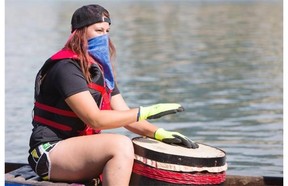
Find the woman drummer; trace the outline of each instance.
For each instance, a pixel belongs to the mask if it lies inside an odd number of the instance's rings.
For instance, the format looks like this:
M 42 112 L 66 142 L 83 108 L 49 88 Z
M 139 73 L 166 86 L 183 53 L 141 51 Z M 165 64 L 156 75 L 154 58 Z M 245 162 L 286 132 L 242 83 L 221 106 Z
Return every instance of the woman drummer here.
M 63 49 L 56 53 L 47 60 L 37 74 L 35 82 L 35 99 L 33 121 L 33 129 L 30 140 L 30 147 L 28 161 L 35 172 L 45 180 L 73 182 L 80 182 L 90 180 L 102 174 L 103 185 L 128 185 L 131 173 L 134 158 L 133 145 L 128 137 L 117 134 L 101 134 L 100 130 L 123 127 L 135 133 L 169 143 L 178 143 L 190 148 L 194 148 L 198 146 L 186 137 L 176 132 L 171 132 L 155 126 L 145 120 L 158 118 L 164 115 L 183 111 L 181 105 L 174 103 L 160 104 L 130 109 L 122 97 L 116 84 L 110 59 L 115 56 L 115 49 L 109 37 L 109 33 L 111 21 L 108 11 L 99 5 L 87 5 L 75 10 L 71 22 L 71 34 Z

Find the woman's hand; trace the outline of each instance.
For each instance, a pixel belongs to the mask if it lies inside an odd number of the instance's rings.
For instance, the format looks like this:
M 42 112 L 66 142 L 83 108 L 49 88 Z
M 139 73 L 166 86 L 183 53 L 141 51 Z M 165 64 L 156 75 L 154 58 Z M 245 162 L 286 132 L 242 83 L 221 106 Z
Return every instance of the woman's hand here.
M 139 110 L 138 114 L 137 121 L 141 121 L 147 119 L 156 119 L 161 117 L 165 115 L 172 114 L 184 111 L 184 109 L 180 104 L 174 103 L 161 103 L 163 104 L 158 104 L 150 106 L 144 107 L 140 107 Z
M 191 140 L 187 137 L 177 132 L 167 131 L 162 128 L 158 128 L 154 135 L 154 137 L 155 139 L 161 141 L 165 143 L 171 144 L 175 144 L 184 145 L 185 147 L 194 149 L 199 147 L 199 145 Z

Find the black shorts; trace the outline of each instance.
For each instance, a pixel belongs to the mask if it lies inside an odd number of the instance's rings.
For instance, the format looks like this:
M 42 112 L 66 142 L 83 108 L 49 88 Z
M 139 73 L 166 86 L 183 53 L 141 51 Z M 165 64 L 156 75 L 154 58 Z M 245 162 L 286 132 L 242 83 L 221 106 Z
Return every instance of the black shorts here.
M 58 142 L 54 143 L 47 142 L 47 143 L 42 144 L 37 147 L 31 151 L 28 157 L 28 161 L 32 169 L 44 180 L 49 180 L 50 178 L 50 173 L 51 165 L 49 155 L 49 153 L 57 143 Z

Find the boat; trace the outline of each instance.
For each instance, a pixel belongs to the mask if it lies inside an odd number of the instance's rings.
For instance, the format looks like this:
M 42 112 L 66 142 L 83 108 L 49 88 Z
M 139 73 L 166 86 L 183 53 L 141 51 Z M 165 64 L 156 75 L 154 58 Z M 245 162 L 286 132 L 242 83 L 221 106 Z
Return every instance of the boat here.
M 13 163 L 5 162 L 5 185 L 8 186 L 35 186 L 72 186 L 84 186 L 101 185 L 101 183 L 96 179 L 88 183 L 67 183 L 47 181 L 41 180 L 31 168 L 28 164 L 22 163 Z M 230 175 L 226 175 L 226 179 L 224 183 L 220 185 L 227 186 L 283 186 L 283 177 L 279 177 L 257 176 L 248 176 Z

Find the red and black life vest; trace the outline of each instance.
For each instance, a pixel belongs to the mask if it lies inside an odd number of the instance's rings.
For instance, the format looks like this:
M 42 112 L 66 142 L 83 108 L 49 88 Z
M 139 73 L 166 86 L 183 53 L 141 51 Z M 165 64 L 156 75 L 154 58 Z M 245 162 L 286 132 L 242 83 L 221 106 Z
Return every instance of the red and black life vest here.
M 36 78 L 35 87 L 35 96 L 34 111 L 33 124 L 35 123 L 45 125 L 60 131 L 68 136 L 81 135 L 85 135 L 96 134 L 101 132 L 101 130 L 97 130 L 93 129 L 86 124 L 81 121 L 77 116 L 71 109 L 67 110 L 56 106 L 52 106 L 41 102 L 41 96 L 40 87 L 41 83 L 47 72 L 55 63 L 64 59 L 69 59 L 78 60 L 78 56 L 70 50 L 65 50 L 63 49 L 58 52 L 48 59 L 41 69 L 38 73 Z M 101 94 L 101 101 L 98 105 L 101 110 L 111 110 L 110 103 L 111 92 L 105 85 L 105 80 L 101 86 L 92 80 L 92 82 L 87 84 L 88 87 L 91 94 L 95 91 Z M 75 120 L 77 124 L 77 126 L 75 130 Z M 74 122 L 68 122 L 72 120 Z

